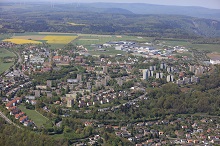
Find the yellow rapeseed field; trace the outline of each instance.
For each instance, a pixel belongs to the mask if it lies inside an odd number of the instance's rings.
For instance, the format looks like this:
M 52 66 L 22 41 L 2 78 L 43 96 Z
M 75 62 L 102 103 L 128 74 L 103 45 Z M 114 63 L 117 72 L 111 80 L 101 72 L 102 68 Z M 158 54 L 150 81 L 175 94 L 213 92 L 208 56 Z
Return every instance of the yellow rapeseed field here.
M 28 43 L 35 44 L 39 44 L 42 42 L 36 41 L 31 40 L 23 39 L 11 38 L 13 39 L 8 39 L 2 40 L 6 42 L 11 42 L 17 44 L 30 44 Z
M 56 35 L 58 36 L 50 35 L 52 36 L 49 35 L 45 37 L 42 39 L 47 41 L 47 43 L 52 44 L 66 44 L 72 41 L 73 40 L 74 40 L 78 37 L 76 36 L 62 36 Z

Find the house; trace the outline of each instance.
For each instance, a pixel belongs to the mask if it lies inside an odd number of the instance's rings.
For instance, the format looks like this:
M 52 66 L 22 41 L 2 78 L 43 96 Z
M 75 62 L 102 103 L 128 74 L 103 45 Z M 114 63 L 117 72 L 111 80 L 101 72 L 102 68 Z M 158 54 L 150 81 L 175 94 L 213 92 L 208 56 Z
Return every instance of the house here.
M 119 130 L 119 126 L 112 126 L 114 130 L 117 130 L 115 131 Z
M 10 114 L 11 115 L 15 115 L 19 113 L 20 112 L 20 108 L 19 110 L 16 106 L 11 107 L 9 108 Z
M 62 61 L 63 57 L 61 56 L 54 56 L 53 59 L 54 62 L 58 62 Z
M 121 132 L 122 137 L 127 138 L 131 136 L 131 132 L 130 134 L 128 131 L 125 131 Z
M 44 62 L 44 58 L 42 58 L 38 56 L 34 57 L 33 56 L 30 60 L 30 63 L 38 63 L 43 64 Z
M 15 119 L 19 119 L 21 117 L 25 115 L 25 113 L 24 112 L 20 112 L 20 113 L 15 115 Z
M 94 124 L 91 122 L 86 122 L 83 124 L 87 127 L 88 126 L 92 126 Z
M 122 132 L 123 131 L 126 131 L 127 129 L 127 127 L 123 126 L 125 127 L 121 127 Z
M 198 144 L 199 142 L 199 140 L 194 140 L 193 142 L 194 144 Z
M 115 132 L 115 135 L 121 137 L 121 132 Z
M 135 134 L 135 139 L 138 140 L 139 140 L 143 137 L 145 136 L 142 134 L 137 134 L 136 136 Z
M 7 110 L 8 109 L 13 106 L 13 103 L 12 102 L 8 102 L 6 105 Z
M 210 59 L 210 63 L 213 64 L 220 64 L 220 60 L 216 59 Z
M 216 144 L 220 144 L 220 139 L 213 139 L 212 138 L 211 143 Z
M 37 101 L 38 100 L 31 100 L 31 104 L 34 105 L 36 105 Z
M 6 104 L 6 108 L 9 109 L 11 107 L 15 106 L 20 103 L 21 103 L 22 99 L 23 98 L 18 97 L 16 98 L 11 101 L 10 101 Z
M 75 61 L 76 62 L 80 62 L 81 63 L 83 59 L 83 57 L 81 56 L 76 56 Z
M 29 121 L 25 121 L 23 125 L 26 126 L 30 126 L 34 123 L 32 121 L 28 120 Z
M 23 122 L 27 121 L 28 117 L 26 116 L 24 116 L 19 119 L 20 123 L 25 123 Z

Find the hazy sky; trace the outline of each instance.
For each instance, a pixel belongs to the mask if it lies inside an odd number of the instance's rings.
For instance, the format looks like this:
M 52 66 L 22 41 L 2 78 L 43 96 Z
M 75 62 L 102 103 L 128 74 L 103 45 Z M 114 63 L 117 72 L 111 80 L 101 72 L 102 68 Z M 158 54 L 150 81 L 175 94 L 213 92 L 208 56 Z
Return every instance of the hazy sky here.
M 47 1 L 52 2 L 50 1 L 59 2 L 78 2 L 82 3 L 87 2 L 104 2 L 125 3 L 145 3 L 154 4 L 169 5 L 186 6 L 198 6 L 205 7 L 209 8 L 220 9 L 220 0 L 18 0 L 21 1 L 37 1 L 35 2 L 43 1 Z M 0 0 L 0 2 L 3 2 L 10 1 L 12 0 Z

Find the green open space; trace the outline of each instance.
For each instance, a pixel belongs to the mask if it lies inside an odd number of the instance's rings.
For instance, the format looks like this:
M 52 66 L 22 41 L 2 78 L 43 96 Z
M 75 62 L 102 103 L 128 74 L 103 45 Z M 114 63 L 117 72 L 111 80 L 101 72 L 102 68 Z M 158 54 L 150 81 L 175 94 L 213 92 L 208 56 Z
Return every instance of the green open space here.
M 39 127 L 43 125 L 44 124 L 46 124 L 49 119 L 48 119 L 36 111 L 34 110 L 25 109 L 27 108 L 23 105 L 19 105 L 19 109 L 23 112 L 27 114 L 26 115 L 30 118 L 29 119 L 33 120 L 35 124 Z
M 75 40 L 73 42 L 74 44 L 79 45 L 84 45 L 99 44 L 103 44 L 110 41 L 133 41 L 146 42 L 151 40 L 151 38 L 148 38 L 144 37 L 144 38 L 136 36 L 129 36 L 121 35 L 123 36 L 115 35 L 100 35 L 84 34 L 78 34 L 79 37 Z
M 183 46 L 187 48 L 187 49 L 191 49 L 204 50 L 212 52 L 220 52 L 220 45 L 218 44 L 194 44 L 188 41 L 184 40 L 177 40 L 171 39 L 173 40 L 160 40 L 160 43 L 164 44 L 162 45 L 173 46 Z
M 26 32 L 24 33 L 4 34 L 0 36 L 0 41 L 7 38 L 11 38 L 13 36 L 29 36 L 33 35 L 46 36 L 48 35 L 53 36 L 78 36 L 78 38 L 72 41 L 73 44 L 78 45 L 83 45 L 89 50 L 92 55 L 98 55 L 103 54 L 103 53 L 108 55 L 123 54 L 123 52 L 121 51 L 115 51 L 114 49 L 110 48 L 105 52 L 100 52 L 94 51 L 94 48 L 90 46 L 92 45 L 90 44 L 103 44 L 110 41 L 133 41 L 147 43 L 145 42 L 150 42 L 156 38 L 150 37 L 128 36 L 129 35 L 108 35 L 88 34 L 66 33 L 52 32 Z M 183 46 L 189 49 L 207 50 L 211 52 L 220 52 L 220 48 L 219 44 L 194 44 L 189 41 L 190 40 L 180 39 L 176 39 L 174 38 L 170 39 L 166 38 L 168 39 L 158 39 L 159 43 L 168 46 Z M 51 48 L 54 49 L 58 48 L 62 48 L 67 44 L 56 43 L 58 44 L 50 44 Z M 156 46 L 154 47 L 161 48 L 160 46 Z M 46 41 L 42 41 L 40 42 L 44 42 Z
M 116 50 L 113 48 L 106 48 L 105 51 L 101 51 L 88 49 L 90 54 L 93 55 L 102 55 L 100 54 L 109 55 L 115 55 L 119 54 L 123 55 L 127 53 L 125 52 L 120 50 Z
M 8 63 L 4 62 L 4 58 L 7 57 L 11 57 L 12 58 L 13 57 L 14 59 L 15 55 L 15 54 L 11 52 L 4 48 L 0 48 L 0 74 L 9 69 L 14 63 L 13 61 L 11 62 L 6 62 Z

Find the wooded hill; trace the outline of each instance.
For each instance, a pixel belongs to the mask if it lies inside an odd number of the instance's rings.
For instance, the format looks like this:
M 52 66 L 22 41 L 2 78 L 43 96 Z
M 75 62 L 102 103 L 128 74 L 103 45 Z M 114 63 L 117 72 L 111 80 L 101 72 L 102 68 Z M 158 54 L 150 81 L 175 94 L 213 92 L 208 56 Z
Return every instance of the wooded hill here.
M 145 15 L 137 14 L 133 14 L 129 11 L 123 9 L 117 8 L 107 8 L 101 12 L 97 12 L 91 11 L 91 8 L 85 7 L 79 7 L 79 8 L 74 5 L 61 5 L 53 7 L 47 4 L 28 4 L 24 5 L 4 4 L 2 3 L 0 7 L 1 9 L 0 29 L 0 33 L 29 32 L 41 32 L 39 31 L 48 32 L 66 32 L 85 33 L 108 34 L 119 34 L 138 35 L 154 37 L 161 37 L 184 38 L 207 37 L 216 37 L 220 36 L 220 21 L 215 20 L 179 15 L 151 14 Z

